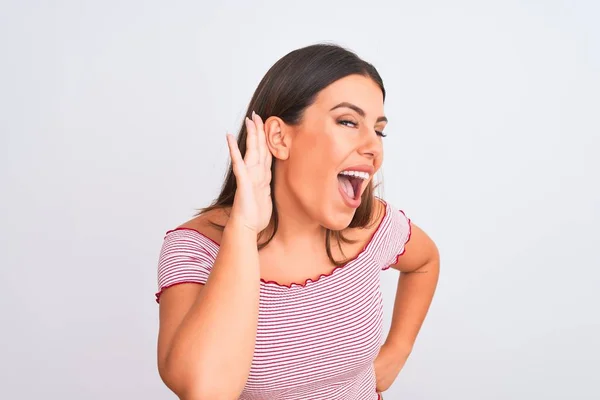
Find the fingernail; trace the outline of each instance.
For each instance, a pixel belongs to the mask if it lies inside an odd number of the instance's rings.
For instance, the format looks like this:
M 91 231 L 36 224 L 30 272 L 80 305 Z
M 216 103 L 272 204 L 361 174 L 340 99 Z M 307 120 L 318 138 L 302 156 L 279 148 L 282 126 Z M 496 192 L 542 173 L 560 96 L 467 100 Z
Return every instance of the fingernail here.
M 256 115 L 255 111 L 252 111 L 252 116 L 253 120 Z

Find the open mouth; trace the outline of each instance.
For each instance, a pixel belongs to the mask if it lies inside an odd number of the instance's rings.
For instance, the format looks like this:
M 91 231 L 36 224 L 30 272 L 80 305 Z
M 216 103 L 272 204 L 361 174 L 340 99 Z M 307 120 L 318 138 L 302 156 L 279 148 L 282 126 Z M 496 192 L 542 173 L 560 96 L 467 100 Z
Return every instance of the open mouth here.
M 349 198 L 356 200 L 361 196 L 361 190 L 364 182 L 368 179 L 368 173 L 365 178 L 365 173 L 362 173 L 350 171 L 351 172 L 343 172 L 337 175 L 339 184 L 344 192 L 348 195 Z

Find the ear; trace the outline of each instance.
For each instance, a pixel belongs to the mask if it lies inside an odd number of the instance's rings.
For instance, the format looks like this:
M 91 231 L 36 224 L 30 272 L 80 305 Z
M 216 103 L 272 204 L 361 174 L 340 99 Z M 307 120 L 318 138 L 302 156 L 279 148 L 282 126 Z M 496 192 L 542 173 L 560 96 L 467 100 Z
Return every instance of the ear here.
M 274 158 L 281 160 L 286 160 L 289 156 L 292 140 L 291 129 L 281 118 L 273 116 L 267 119 L 264 124 L 264 128 L 265 132 L 267 145 Z

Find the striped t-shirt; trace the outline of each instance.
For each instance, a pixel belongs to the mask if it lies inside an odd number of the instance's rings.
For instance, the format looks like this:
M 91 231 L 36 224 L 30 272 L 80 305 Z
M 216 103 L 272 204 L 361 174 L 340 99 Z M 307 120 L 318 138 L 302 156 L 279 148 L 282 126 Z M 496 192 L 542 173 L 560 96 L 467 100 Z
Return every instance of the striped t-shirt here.
M 276 399 L 281 400 L 378 400 L 373 363 L 384 340 L 382 329 L 383 308 L 380 287 L 380 272 L 396 263 L 410 237 L 410 221 L 403 213 L 385 202 L 385 214 L 370 240 L 356 258 L 313 281 L 308 278 L 304 284 L 281 285 L 275 282 L 261 280 L 257 335 L 251 369 L 240 400 Z M 164 288 L 185 282 L 206 283 L 219 250 L 219 245 L 199 232 L 189 229 L 178 229 L 167 232 L 159 257 L 157 302 Z

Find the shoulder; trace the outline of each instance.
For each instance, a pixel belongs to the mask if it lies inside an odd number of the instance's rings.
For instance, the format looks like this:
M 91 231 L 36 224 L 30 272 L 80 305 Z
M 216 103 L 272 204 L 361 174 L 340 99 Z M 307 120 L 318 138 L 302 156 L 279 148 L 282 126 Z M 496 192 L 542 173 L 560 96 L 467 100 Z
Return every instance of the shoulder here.
M 380 209 L 379 213 L 383 215 L 378 220 L 383 224 L 382 229 L 392 234 L 397 233 L 402 233 L 406 234 L 410 233 L 410 229 L 411 221 L 404 211 L 386 200 L 380 198 L 376 198 L 376 203 L 378 203 Z
M 219 209 L 214 209 L 205 212 L 166 232 L 160 254 L 160 263 L 184 257 L 193 258 L 204 258 L 208 259 L 215 258 L 219 250 L 223 231 L 219 226 L 223 226 L 227 223 L 228 215 L 227 210 Z
M 426 264 L 437 260 L 439 263 L 439 253 L 436 245 L 428 235 L 408 217 L 404 210 L 397 208 L 392 205 L 388 205 L 388 210 L 389 216 L 385 234 L 386 249 L 392 252 L 387 254 L 391 257 L 385 264 L 384 269 L 391 267 L 401 272 L 411 272 L 416 270 Z
M 223 227 L 226 225 L 229 218 L 229 208 L 216 208 L 203 213 L 187 221 L 176 228 L 172 231 L 187 230 L 196 231 L 217 244 L 221 243 L 223 230 L 219 226 Z
M 392 264 L 396 264 L 398 256 L 404 253 L 406 243 L 410 240 L 412 232 L 411 220 L 407 216 L 403 210 L 398 208 L 386 200 L 376 197 L 376 202 L 380 211 L 373 211 L 380 214 L 377 231 L 377 247 L 381 260 L 383 269 L 387 269 Z
M 206 212 L 194 218 L 167 232 L 164 239 L 159 256 L 158 265 L 158 281 L 159 291 L 156 295 L 157 302 L 164 289 L 183 283 L 194 283 L 205 284 L 212 269 L 213 264 L 217 256 L 222 233 L 218 227 L 213 226 L 211 222 L 223 226 L 227 221 L 227 210 L 215 209 Z

